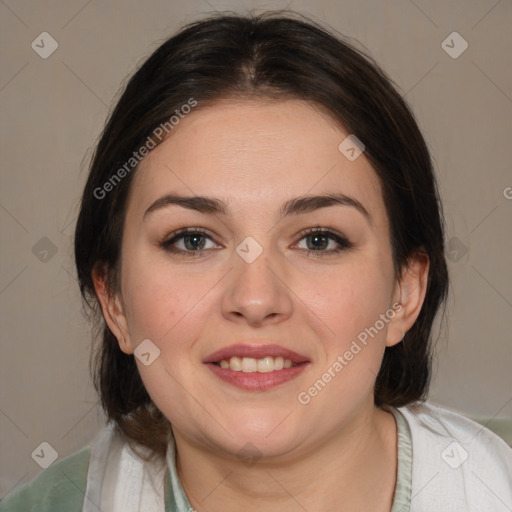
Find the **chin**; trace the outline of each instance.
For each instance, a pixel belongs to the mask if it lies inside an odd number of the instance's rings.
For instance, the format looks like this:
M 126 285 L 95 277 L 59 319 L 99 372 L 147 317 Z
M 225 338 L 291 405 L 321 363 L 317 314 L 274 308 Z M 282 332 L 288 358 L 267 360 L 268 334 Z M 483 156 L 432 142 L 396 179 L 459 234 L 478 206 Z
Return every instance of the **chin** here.
M 281 414 L 274 412 L 252 412 L 246 411 L 242 416 L 231 415 L 231 420 L 225 427 L 228 433 L 219 428 L 220 437 L 214 441 L 218 448 L 238 457 L 271 458 L 280 457 L 290 452 L 300 443 L 300 438 L 304 437 L 304 429 L 295 424 L 296 418 L 292 419 L 289 411 L 283 410 Z

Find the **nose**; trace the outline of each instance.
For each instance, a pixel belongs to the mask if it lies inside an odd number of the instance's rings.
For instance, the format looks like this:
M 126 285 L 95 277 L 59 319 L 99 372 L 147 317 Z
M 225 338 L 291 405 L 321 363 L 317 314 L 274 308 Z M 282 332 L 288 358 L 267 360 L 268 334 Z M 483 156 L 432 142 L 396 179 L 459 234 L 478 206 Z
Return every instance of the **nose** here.
M 293 308 L 292 293 L 282 276 L 283 271 L 279 269 L 278 265 L 267 256 L 268 252 L 264 251 L 254 262 L 248 263 L 236 254 L 234 255 L 235 261 L 233 270 L 229 273 L 227 287 L 222 299 L 222 313 L 225 318 L 233 322 L 250 325 L 252 327 L 258 327 L 282 322 L 291 316 Z

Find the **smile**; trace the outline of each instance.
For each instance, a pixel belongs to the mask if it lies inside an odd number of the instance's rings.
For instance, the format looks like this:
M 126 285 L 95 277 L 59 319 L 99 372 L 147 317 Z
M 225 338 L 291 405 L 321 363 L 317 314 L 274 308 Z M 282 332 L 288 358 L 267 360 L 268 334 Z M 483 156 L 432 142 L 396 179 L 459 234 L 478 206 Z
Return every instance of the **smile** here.
M 285 383 L 297 377 L 309 366 L 310 362 L 306 357 L 277 345 L 253 345 L 239 344 L 224 348 L 208 356 L 203 362 L 219 379 L 238 388 L 251 391 L 264 391 Z

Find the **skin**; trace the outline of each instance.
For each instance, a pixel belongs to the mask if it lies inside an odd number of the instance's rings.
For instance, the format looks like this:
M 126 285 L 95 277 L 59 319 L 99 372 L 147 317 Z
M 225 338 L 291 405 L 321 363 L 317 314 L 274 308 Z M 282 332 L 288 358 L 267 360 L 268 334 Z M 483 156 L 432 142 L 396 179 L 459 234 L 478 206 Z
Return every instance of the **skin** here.
M 172 423 L 178 454 L 178 474 L 192 506 L 199 511 L 238 511 L 357 510 L 390 511 L 393 497 L 397 462 L 397 433 L 393 415 L 373 406 L 373 388 L 385 347 L 399 342 L 418 316 L 425 296 L 429 258 L 418 252 L 399 278 L 393 271 L 388 221 L 377 176 L 364 154 L 351 163 L 337 148 L 348 134 L 326 114 L 303 101 L 224 100 L 205 108 L 197 108 L 181 121 L 168 138 L 145 158 L 134 179 L 128 203 L 122 245 L 121 290 L 109 291 L 99 268 L 93 275 L 105 317 L 122 350 L 130 355 L 144 339 L 150 339 L 162 352 L 149 367 L 137 362 L 140 374 L 154 402 Z M 212 352 L 242 340 L 253 344 L 276 343 L 306 356 L 311 363 L 296 379 L 264 392 L 244 391 L 219 380 L 202 362 Z M 306 390 L 347 350 L 360 332 L 374 324 L 396 302 L 403 304 L 392 320 L 305 406 L 296 399 L 299 393 Z M 294 197 L 339 192 L 357 199 L 371 215 L 371 223 L 353 206 L 337 205 L 279 218 L 281 204 Z M 168 193 L 219 198 L 228 204 L 228 214 L 207 214 L 172 205 L 144 214 L 157 199 Z M 207 229 L 206 247 L 199 256 L 166 251 L 159 243 L 184 226 Z M 334 253 L 335 241 L 311 255 L 303 229 L 325 227 L 348 238 L 354 247 Z M 246 263 L 235 249 L 249 235 L 264 249 L 254 262 Z M 248 442 L 255 446 L 261 458 L 249 465 L 236 455 Z M 174 246 L 187 250 L 182 237 Z

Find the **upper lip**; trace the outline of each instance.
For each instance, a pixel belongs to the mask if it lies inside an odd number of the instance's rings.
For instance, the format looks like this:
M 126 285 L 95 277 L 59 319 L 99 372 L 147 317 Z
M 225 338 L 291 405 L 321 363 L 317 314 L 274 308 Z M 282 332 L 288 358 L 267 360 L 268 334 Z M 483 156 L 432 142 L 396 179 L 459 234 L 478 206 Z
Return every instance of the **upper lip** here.
M 232 357 L 247 357 L 256 359 L 260 359 L 267 356 L 276 357 L 283 357 L 283 359 L 288 359 L 295 363 L 309 362 L 308 358 L 298 353 L 275 344 L 235 344 L 220 349 L 207 356 L 203 361 L 203 363 L 216 363 L 222 360 L 228 360 Z

